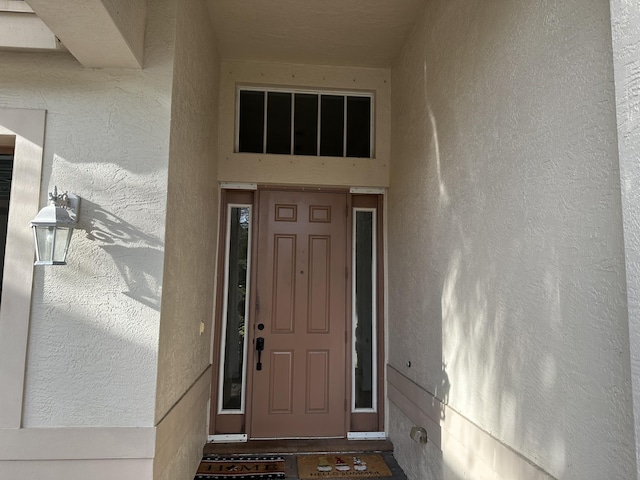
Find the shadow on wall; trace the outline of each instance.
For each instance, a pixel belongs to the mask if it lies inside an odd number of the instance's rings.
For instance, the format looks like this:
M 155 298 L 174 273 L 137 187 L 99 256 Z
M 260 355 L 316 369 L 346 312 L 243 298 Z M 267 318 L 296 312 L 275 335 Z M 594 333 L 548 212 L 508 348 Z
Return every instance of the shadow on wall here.
M 89 210 L 91 222 L 86 231 L 88 239 L 97 242 L 102 249 L 110 255 L 127 285 L 128 289 L 124 294 L 157 311 L 160 309 L 163 257 L 162 243 L 158 238 L 143 232 L 116 215 L 105 210 L 96 204 L 83 199 L 83 210 Z
M 442 210 L 449 206 L 450 194 L 447 190 L 441 164 L 441 141 L 435 114 L 427 89 L 427 63 L 412 71 L 421 74 L 422 80 L 413 97 L 396 93 L 392 99 L 395 110 L 401 113 L 398 121 L 392 123 L 392 138 L 395 145 L 403 145 L 393 155 L 397 160 L 392 167 L 391 182 L 388 198 L 388 207 L 389 325 L 394 334 L 389 337 L 389 364 L 428 395 L 423 398 L 430 404 L 416 405 L 434 423 L 426 425 L 421 417 L 409 404 L 402 405 L 390 403 L 390 437 L 394 444 L 394 455 L 409 478 L 413 480 L 441 480 L 445 478 L 440 429 L 435 428 L 439 418 L 441 423 L 446 418 L 451 385 L 442 345 L 443 333 L 441 292 L 436 286 L 441 273 L 440 258 L 429 251 L 439 235 L 432 225 Z M 413 426 L 428 427 L 430 439 L 425 446 L 409 437 Z M 411 88 L 401 77 L 396 92 Z
M 26 427 L 115 425 L 144 426 L 152 423 L 154 410 L 156 355 L 153 345 L 157 341 L 151 337 L 147 340 L 133 334 L 128 326 L 119 321 L 110 324 L 95 316 L 90 306 L 83 306 L 75 313 L 71 313 L 65 308 L 38 305 L 34 311 L 34 319 L 30 335 L 29 366 L 25 388 L 24 421 Z
M 462 104 L 473 105 L 472 89 L 453 67 L 447 76 L 430 63 L 426 52 L 424 63 L 412 67 L 412 74 L 421 74 L 423 82 L 415 91 L 424 95 L 418 102 L 415 96 L 400 96 L 393 106 L 404 113 L 393 128 L 393 142 L 403 148 L 393 156 L 397 160 L 392 171 L 389 198 L 389 266 L 400 285 L 390 285 L 389 312 L 402 311 L 402 318 L 393 318 L 394 339 L 402 348 L 390 344 L 392 364 L 400 366 L 405 355 L 414 355 L 416 369 L 397 369 L 434 396 L 432 407 L 439 407 L 441 424 L 452 432 L 458 426 L 447 418 L 447 407 L 459 411 L 472 425 L 463 430 L 465 449 L 450 441 L 444 451 L 441 472 L 428 467 L 428 458 L 434 455 L 428 443 L 426 453 L 405 440 L 407 433 L 402 430 L 392 439 L 399 444 L 398 460 L 412 478 L 471 478 L 484 478 L 483 446 L 477 433 L 483 430 L 520 454 L 557 472 L 563 472 L 566 447 L 562 428 L 564 418 L 557 339 L 563 334 L 560 278 L 567 273 L 560 270 L 558 238 L 553 234 L 545 235 L 552 219 L 544 218 L 539 212 L 553 212 L 545 203 L 553 201 L 532 191 L 541 184 L 536 175 L 546 178 L 544 168 L 523 170 L 516 150 L 508 163 L 503 157 L 511 155 L 500 132 L 510 132 L 510 117 L 496 114 L 490 123 L 479 122 L 477 117 L 457 114 Z M 482 140 L 471 154 L 467 137 Z M 429 94 L 459 90 L 460 97 Z M 399 299 L 408 299 L 409 308 L 400 305 Z M 415 212 L 422 212 L 422 221 L 416 221 Z M 443 82 L 458 82 L 444 89 Z M 401 74 L 397 85 L 403 86 Z
M 446 370 L 447 366 L 443 361 L 442 365 L 442 369 L 439 384 L 436 385 L 435 393 L 435 397 L 433 401 L 439 400 L 440 414 L 440 419 L 445 421 L 446 417 L 446 408 L 448 404 L 450 387 L 449 378 Z
M 574 175 L 570 160 L 558 165 L 553 157 L 555 134 L 550 130 L 557 120 L 537 111 L 529 112 L 519 102 L 519 85 L 527 86 L 547 66 L 534 57 L 516 71 L 505 48 L 528 52 L 526 40 L 539 37 L 543 8 L 498 1 L 488 6 L 499 21 L 484 13 L 468 17 L 477 20 L 445 53 L 456 62 L 431 62 L 428 79 L 424 62 L 425 124 L 431 128 L 433 148 L 424 152 L 425 170 L 430 177 L 428 190 L 441 192 L 439 196 L 424 194 L 430 235 L 425 241 L 429 254 L 437 258 L 430 284 L 433 290 L 440 289 L 443 358 L 451 378 L 450 405 L 474 424 L 468 431 L 483 430 L 517 454 L 555 476 L 562 477 L 571 467 L 577 478 L 587 478 L 585 438 L 571 441 L 572 429 L 598 420 L 581 421 L 579 407 L 588 407 L 597 390 L 586 387 L 591 383 L 589 370 L 600 369 L 582 351 L 588 337 L 578 333 L 586 326 L 575 313 L 589 301 L 574 279 L 585 276 L 587 266 L 575 252 L 583 226 L 591 222 L 572 203 L 582 197 L 579 184 L 565 186 L 563 179 Z M 481 478 L 482 444 L 469 435 L 468 446 L 473 455 L 466 459 L 453 447 L 444 453 L 444 466 L 461 478 Z M 554 100 L 552 94 L 540 97 L 541 104 L 551 106 Z M 588 478 L 602 477 L 599 465 Z M 528 155 L 525 147 L 534 144 L 538 147 Z M 600 291 L 609 280 L 593 285 Z M 492 90 L 501 92 L 499 100 L 492 96 Z M 513 71 L 512 77 L 495 73 Z M 476 43 L 477 58 L 470 57 Z M 563 192 L 558 206 L 556 192 Z M 451 8 L 460 8 L 460 2 L 453 2 Z M 559 78 L 557 91 L 564 91 Z M 457 96 L 440 93 L 457 92 Z

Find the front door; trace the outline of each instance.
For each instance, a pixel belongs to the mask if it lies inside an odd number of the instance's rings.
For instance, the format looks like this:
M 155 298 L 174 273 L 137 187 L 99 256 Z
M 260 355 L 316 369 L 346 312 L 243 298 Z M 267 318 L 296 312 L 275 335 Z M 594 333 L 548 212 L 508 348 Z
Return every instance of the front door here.
M 264 349 L 259 355 L 255 350 L 252 371 L 250 434 L 252 438 L 315 437 L 343 437 L 345 433 L 346 398 L 345 394 L 346 356 L 346 326 L 347 196 L 343 193 L 318 193 L 262 190 L 260 194 L 256 298 L 256 314 L 253 333 L 253 348 L 263 342 Z

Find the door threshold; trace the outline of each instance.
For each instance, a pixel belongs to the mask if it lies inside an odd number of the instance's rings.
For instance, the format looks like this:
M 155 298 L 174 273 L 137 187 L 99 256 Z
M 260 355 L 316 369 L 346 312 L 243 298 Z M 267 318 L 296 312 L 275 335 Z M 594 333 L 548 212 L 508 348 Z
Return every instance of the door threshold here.
M 375 432 L 372 431 L 368 432 L 347 432 L 347 440 L 383 440 L 387 438 L 385 432 Z
M 252 441 L 278 441 L 299 440 L 329 440 L 342 439 L 345 437 L 339 436 L 317 437 L 312 437 L 300 436 L 298 437 L 273 437 L 255 438 L 251 438 Z
M 246 434 L 222 434 L 218 435 L 208 435 L 208 443 L 243 443 L 248 441 L 248 438 Z
M 352 453 L 375 452 L 393 452 L 393 444 L 389 439 L 379 440 L 349 440 L 345 438 L 314 438 L 310 439 L 249 440 L 244 443 L 207 443 L 204 448 L 204 454 L 235 455 L 274 454 L 295 454 Z

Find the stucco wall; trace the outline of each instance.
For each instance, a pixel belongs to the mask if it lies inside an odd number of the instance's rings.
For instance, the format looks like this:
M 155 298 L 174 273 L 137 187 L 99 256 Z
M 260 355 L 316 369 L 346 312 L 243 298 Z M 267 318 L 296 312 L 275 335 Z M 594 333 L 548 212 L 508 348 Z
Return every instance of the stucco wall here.
M 630 478 L 635 474 L 620 191 L 617 157 L 609 4 L 603 0 L 544 2 L 431 1 L 392 70 L 392 158 L 388 208 L 389 317 L 391 366 L 460 414 L 480 431 L 507 445 L 515 458 L 523 457 L 556 478 Z M 443 468 L 449 478 L 481 478 L 473 452 L 480 449 L 469 434 L 470 456 L 462 458 L 453 447 L 443 446 Z M 392 430 L 392 440 L 400 442 L 409 433 Z M 407 423 L 391 408 L 390 423 Z
M 388 69 L 356 68 L 329 66 L 301 65 L 225 60 L 222 65 L 220 108 L 219 180 L 230 182 L 253 182 L 271 184 L 355 186 L 388 186 L 390 154 L 390 73 Z M 375 99 L 375 137 L 374 141 L 375 159 L 348 158 L 235 153 L 236 89 L 238 85 L 274 86 L 288 88 L 373 92 Z
M 159 425 L 154 478 L 179 479 L 193 478 L 206 440 L 207 401 L 210 393 L 210 355 L 215 279 L 218 209 L 217 156 L 217 129 L 220 62 L 205 0 L 179 0 L 176 27 L 176 46 L 171 118 L 171 129 L 167 207 L 166 248 L 159 346 L 156 421 Z M 179 432 L 164 427 L 165 417 L 178 427 L 186 425 L 191 428 Z M 191 392 L 197 383 L 204 396 Z M 189 408 L 177 407 L 187 401 L 194 402 Z M 170 441 L 177 450 L 163 447 Z M 167 455 L 174 458 L 165 465 Z M 201 321 L 205 328 L 201 333 Z
M 0 52 L 0 107 L 47 109 L 41 205 L 46 203 L 47 192 L 55 186 L 82 196 L 80 224 L 74 235 L 66 267 L 37 267 L 34 280 L 23 419 L 24 427 L 93 426 L 152 426 L 154 420 L 158 333 L 164 247 L 164 231 L 172 74 L 174 8 L 171 1 L 159 1 L 149 5 L 145 71 L 97 70 L 84 68 L 68 54 L 32 54 Z
M 638 234 L 640 230 L 640 154 L 640 4 L 633 0 L 612 0 L 611 5 L 612 29 L 614 56 L 618 135 L 624 220 L 627 291 L 631 354 L 631 365 L 634 402 L 636 445 L 636 464 L 640 463 L 640 238 Z M 635 478 L 640 478 L 640 470 Z

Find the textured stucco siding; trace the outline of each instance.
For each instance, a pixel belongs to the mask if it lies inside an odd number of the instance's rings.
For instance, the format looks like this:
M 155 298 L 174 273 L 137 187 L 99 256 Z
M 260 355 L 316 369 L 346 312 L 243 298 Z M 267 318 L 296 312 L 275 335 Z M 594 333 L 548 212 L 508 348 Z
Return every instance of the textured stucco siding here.
M 154 478 L 175 480 L 192 478 L 198 464 L 206 438 L 207 401 L 210 394 L 210 357 L 215 279 L 218 218 L 217 140 L 220 62 L 205 0 L 178 0 L 176 40 L 167 204 L 166 248 L 159 346 L 156 416 L 159 449 Z M 167 421 L 191 427 L 181 433 L 163 426 Z M 192 397 L 198 398 L 188 409 L 183 406 Z M 167 461 L 165 455 L 176 456 L 160 469 L 159 465 Z M 175 448 L 160 449 L 169 441 Z M 205 395 L 193 393 L 196 386 Z M 200 332 L 201 321 L 206 327 Z
M 41 205 L 55 185 L 82 197 L 79 227 L 74 233 L 67 267 L 35 267 L 23 420 L 24 427 L 93 426 L 152 426 L 154 421 L 157 357 L 163 258 L 172 74 L 174 8 L 171 1 L 159 1 L 149 5 L 146 47 L 147 68 L 143 71 L 85 69 L 67 53 L 40 55 L 0 52 L 0 107 L 47 109 Z
M 392 70 L 392 157 L 388 200 L 389 326 L 391 332 L 389 364 L 478 427 L 553 477 L 570 479 L 631 478 L 635 473 L 620 190 L 618 168 L 609 3 L 601 0 L 549 2 L 471 1 L 430 1 Z M 455 450 L 444 448 L 442 472 L 448 478 L 486 478 L 472 474 L 474 458 L 452 461 Z M 420 478 L 408 464 L 410 456 L 399 454 L 412 478 Z M 390 425 L 407 421 L 391 408 Z M 392 440 L 402 443 L 407 432 L 393 429 Z
M 612 29 L 614 56 L 618 134 L 624 222 L 628 307 L 631 353 L 631 366 L 634 402 L 636 445 L 636 464 L 640 463 L 640 235 L 640 67 L 640 3 L 634 0 L 612 0 L 611 5 Z M 635 478 L 640 478 L 640 468 Z

